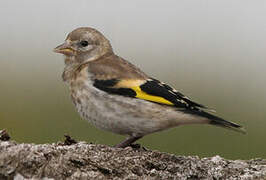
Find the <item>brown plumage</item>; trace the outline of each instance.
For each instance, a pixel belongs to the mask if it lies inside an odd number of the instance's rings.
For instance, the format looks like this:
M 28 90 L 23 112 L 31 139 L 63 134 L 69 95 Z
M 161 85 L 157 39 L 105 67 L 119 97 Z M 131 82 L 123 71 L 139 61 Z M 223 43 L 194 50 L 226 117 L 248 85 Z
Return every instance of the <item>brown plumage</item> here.
M 99 128 L 130 137 L 115 147 L 124 147 L 129 145 L 144 136 L 151 133 L 186 124 L 211 124 L 231 129 L 240 132 L 244 132 L 240 125 L 230 122 L 206 112 L 202 110 L 208 108 L 193 101 L 168 85 L 150 77 L 134 65 L 114 54 L 110 42 L 99 32 L 93 28 L 83 27 L 75 30 L 70 33 L 63 44 L 57 47 L 54 51 L 65 55 L 65 67 L 63 75 L 63 79 L 69 86 L 73 103 L 81 116 Z
M 118 56 L 114 54 L 111 54 L 111 55 L 104 57 L 88 63 L 88 67 L 90 72 L 94 74 L 95 78 L 103 80 L 108 79 L 137 79 L 144 80 L 148 78 L 148 76 L 138 68 L 132 64 Z

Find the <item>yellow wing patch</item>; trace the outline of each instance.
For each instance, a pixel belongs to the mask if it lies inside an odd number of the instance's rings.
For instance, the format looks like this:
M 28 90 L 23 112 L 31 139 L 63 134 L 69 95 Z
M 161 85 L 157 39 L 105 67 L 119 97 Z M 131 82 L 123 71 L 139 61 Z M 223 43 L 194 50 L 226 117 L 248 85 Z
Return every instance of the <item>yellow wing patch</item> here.
M 167 100 L 161 97 L 157 96 L 150 95 L 141 90 L 139 86 L 135 86 L 137 87 L 132 87 L 130 88 L 136 92 L 136 98 L 142 99 L 154 102 L 161 103 L 161 104 L 174 105 L 174 104 Z
M 146 82 L 145 80 L 133 79 L 124 79 L 126 80 L 122 80 L 117 83 L 114 87 L 117 88 L 131 88 L 136 86 L 136 87 L 141 85 Z
M 117 83 L 114 87 L 117 88 L 129 88 L 135 91 L 136 95 L 135 97 L 141 99 L 154 102 L 161 103 L 161 104 L 174 105 L 173 103 L 169 101 L 162 97 L 158 96 L 151 95 L 146 93 L 147 92 L 142 91 L 140 87 L 138 86 L 140 86 L 146 82 L 146 80 L 132 79 L 128 79 L 126 80 L 122 80 Z

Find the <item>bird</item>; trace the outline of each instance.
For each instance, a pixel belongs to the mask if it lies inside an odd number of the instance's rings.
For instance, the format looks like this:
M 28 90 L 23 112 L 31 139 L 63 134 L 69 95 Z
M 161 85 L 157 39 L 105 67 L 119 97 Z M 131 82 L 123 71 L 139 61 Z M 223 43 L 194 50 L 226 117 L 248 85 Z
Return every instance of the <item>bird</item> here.
M 195 124 L 208 124 L 227 128 L 242 133 L 246 132 L 242 126 L 219 117 L 210 112 L 211 111 L 208 107 L 193 101 L 189 98 L 169 85 L 154 78 L 149 76 L 133 64 L 114 53 L 113 49 L 110 42 L 102 33 L 95 29 L 90 27 L 79 27 L 68 34 L 64 43 L 54 48 L 54 52 L 59 53 L 64 55 L 64 61 L 65 65 L 62 78 L 69 88 L 70 96 L 75 107 L 81 117 L 100 129 L 127 136 L 125 140 L 114 146 L 118 148 L 123 148 L 131 145 L 144 136 L 153 133 L 182 125 Z

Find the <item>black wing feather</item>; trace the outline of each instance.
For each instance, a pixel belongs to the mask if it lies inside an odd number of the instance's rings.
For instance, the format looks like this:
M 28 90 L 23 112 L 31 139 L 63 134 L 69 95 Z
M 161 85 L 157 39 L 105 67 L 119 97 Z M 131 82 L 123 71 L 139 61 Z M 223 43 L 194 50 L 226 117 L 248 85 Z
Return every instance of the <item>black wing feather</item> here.
M 116 79 L 112 79 L 108 80 L 95 80 L 93 86 L 103 91 L 113 94 L 121 95 L 130 97 L 134 97 L 136 96 L 136 92 L 134 90 L 127 88 L 111 88 L 115 85 L 120 81 Z
M 187 97 L 180 93 L 170 86 L 155 79 L 152 78 L 144 84 L 140 86 L 141 90 L 143 90 L 143 91 L 153 95 L 162 97 L 173 103 L 175 106 L 180 107 L 199 108 L 206 108 L 206 107 L 202 105 L 192 101 Z
M 171 102 L 175 106 L 179 108 L 186 108 L 191 109 L 206 108 L 206 107 L 200 104 L 194 102 L 190 100 L 190 99 L 174 89 L 168 85 L 161 82 L 155 79 L 149 79 L 148 81 L 140 86 L 140 89 L 144 92 L 151 95 L 161 97 Z M 114 86 L 121 80 L 115 79 L 112 79 L 108 80 L 94 80 L 94 87 L 95 87 L 103 91 L 114 94 L 121 95 L 129 97 L 136 97 L 136 92 L 133 90 L 129 88 L 114 88 Z

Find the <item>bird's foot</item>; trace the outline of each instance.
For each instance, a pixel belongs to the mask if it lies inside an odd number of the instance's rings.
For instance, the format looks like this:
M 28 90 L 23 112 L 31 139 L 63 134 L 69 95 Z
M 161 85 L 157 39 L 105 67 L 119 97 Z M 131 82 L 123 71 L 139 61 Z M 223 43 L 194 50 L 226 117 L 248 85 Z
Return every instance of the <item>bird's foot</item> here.
M 113 147 L 119 148 L 123 148 L 134 145 L 133 143 L 142 137 L 142 136 L 135 137 L 133 136 L 131 137 L 129 137 L 125 139 L 125 140 L 118 144 Z

